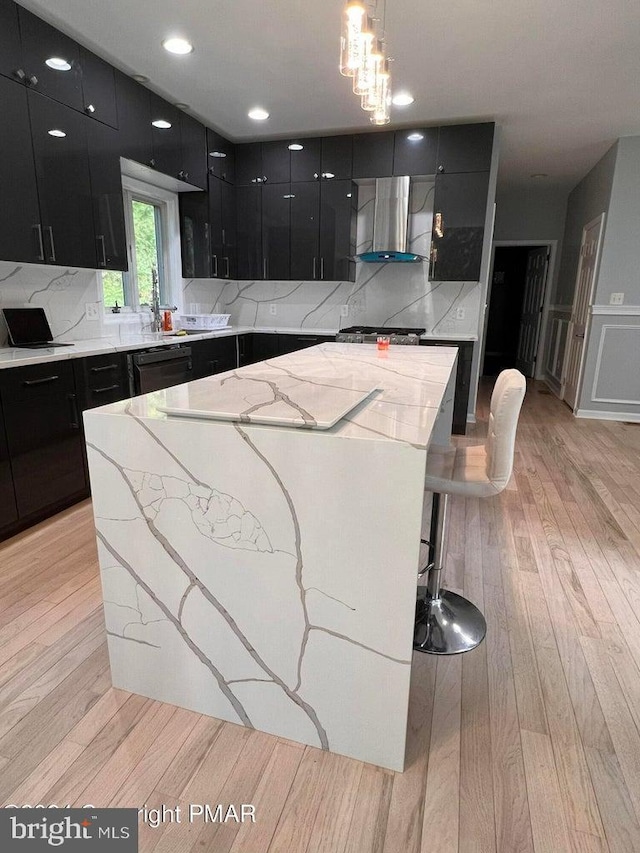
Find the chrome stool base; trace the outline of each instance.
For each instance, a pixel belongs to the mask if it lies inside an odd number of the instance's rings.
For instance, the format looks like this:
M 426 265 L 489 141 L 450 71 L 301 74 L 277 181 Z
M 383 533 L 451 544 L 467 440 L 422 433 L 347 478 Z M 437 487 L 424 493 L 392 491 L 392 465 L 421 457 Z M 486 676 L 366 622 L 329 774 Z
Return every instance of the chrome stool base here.
M 464 597 L 447 590 L 441 590 L 437 598 L 430 597 L 425 586 L 419 590 L 416 606 L 416 616 L 413 646 L 414 650 L 432 654 L 449 655 L 467 652 L 478 646 L 486 635 L 486 621 L 480 610 Z

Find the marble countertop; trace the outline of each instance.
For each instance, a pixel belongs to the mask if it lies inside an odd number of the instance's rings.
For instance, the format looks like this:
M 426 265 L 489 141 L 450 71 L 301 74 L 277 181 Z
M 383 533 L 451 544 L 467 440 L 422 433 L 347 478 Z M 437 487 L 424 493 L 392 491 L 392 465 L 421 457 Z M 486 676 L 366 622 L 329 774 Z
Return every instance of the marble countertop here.
M 181 420 L 200 420 L 191 410 L 215 407 L 215 396 L 222 384 L 226 384 L 225 394 L 240 413 L 275 411 L 281 413 L 289 411 L 299 418 L 293 426 L 306 427 L 326 416 L 326 403 L 348 390 L 374 391 L 333 426 L 322 431 L 322 435 L 409 444 L 420 449 L 428 446 L 437 416 L 449 392 L 453 395 L 453 385 L 450 381 L 457 357 L 456 347 L 393 347 L 384 352 L 359 344 L 324 343 L 319 345 L 222 374 L 109 405 L 85 413 L 85 417 L 122 416 L 145 420 L 178 420 L 175 411 L 181 409 Z M 252 425 L 251 429 L 290 429 L 285 426 L 262 426 Z M 211 421 L 210 428 L 228 427 L 229 423 Z M 170 407 L 174 413 L 168 414 L 164 407 Z

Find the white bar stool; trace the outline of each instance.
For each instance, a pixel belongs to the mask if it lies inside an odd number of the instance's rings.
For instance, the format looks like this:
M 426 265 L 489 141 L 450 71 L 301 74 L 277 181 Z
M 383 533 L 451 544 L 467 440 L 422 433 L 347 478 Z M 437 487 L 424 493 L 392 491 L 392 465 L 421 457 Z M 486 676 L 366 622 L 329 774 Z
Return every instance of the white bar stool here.
M 501 371 L 495 384 L 491 399 L 487 439 L 484 444 L 475 446 L 433 446 L 428 449 L 425 488 L 433 493 L 429 546 L 428 581 L 426 587 L 419 587 L 414 634 L 414 649 L 422 652 L 445 655 L 466 652 L 478 646 L 486 634 L 486 622 L 481 611 L 466 598 L 440 587 L 447 537 L 447 504 L 449 495 L 486 498 L 496 495 L 506 487 L 512 473 L 515 441 L 518 420 L 526 388 L 525 377 L 515 369 Z

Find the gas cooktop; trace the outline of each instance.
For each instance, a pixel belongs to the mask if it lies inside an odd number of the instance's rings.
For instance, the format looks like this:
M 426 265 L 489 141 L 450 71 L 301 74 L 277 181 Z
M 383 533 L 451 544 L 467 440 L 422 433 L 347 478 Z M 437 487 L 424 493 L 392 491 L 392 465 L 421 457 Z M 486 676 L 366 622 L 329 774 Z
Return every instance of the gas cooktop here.
M 336 342 L 349 343 L 376 343 L 378 336 L 388 336 L 391 345 L 418 345 L 421 334 L 425 332 L 425 328 L 414 328 L 379 326 L 353 326 L 340 330 L 336 337 Z

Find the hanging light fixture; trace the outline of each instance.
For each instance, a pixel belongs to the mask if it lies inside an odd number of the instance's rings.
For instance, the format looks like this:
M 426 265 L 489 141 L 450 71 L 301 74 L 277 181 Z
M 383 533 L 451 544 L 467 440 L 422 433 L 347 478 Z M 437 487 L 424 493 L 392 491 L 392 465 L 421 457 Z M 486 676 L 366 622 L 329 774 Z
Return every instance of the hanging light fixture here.
M 391 97 L 390 84 L 389 61 L 385 60 L 376 76 L 376 86 L 372 100 L 374 104 L 370 118 L 371 123 L 375 125 L 384 125 L 390 123 L 390 109 Z
M 344 12 L 341 40 L 340 67 L 341 75 L 353 78 L 353 93 L 360 97 L 362 109 L 370 113 L 370 119 L 373 124 L 380 125 L 390 123 L 390 91 L 391 87 L 389 67 L 389 62 L 385 54 L 384 38 L 385 34 L 386 2 L 382 19 L 377 14 L 378 0 L 348 0 Z
M 359 0 L 348 0 L 345 10 L 341 39 L 340 66 L 340 72 L 343 76 L 354 77 L 360 65 L 361 43 L 360 38 L 366 16 L 366 9 L 364 3 Z

